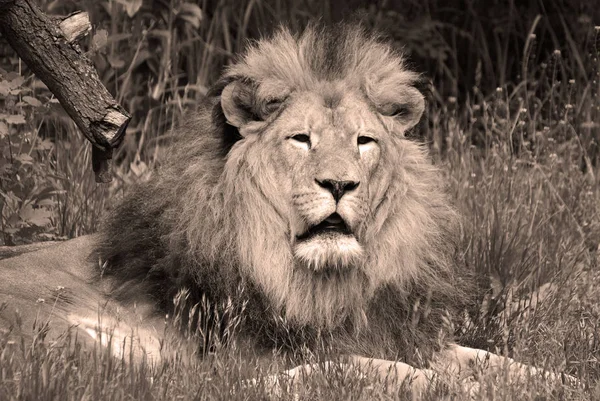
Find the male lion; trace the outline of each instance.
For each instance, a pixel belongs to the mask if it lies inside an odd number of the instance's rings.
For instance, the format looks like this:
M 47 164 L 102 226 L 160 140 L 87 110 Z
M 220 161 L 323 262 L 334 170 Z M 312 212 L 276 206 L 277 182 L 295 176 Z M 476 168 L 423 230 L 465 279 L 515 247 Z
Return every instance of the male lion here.
M 425 147 L 404 136 L 420 119 L 425 106 L 423 96 L 416 87 L 420 76 L 406 68 L 403 57 L 388 45 L 356 28 L 341 26 L 329 29 L 312 26 L 297 36 L 282 28 L 270 38 L 257 41 L 230 67 L 210 91 L 207 102 L 178 131 L 179 140 L 172 146 L 167 164 L 151 181 L 137 186 L 111 214 L 101 233 L 3 261 L 0 267 L 0 296 L 10 305 L 16 305 L 25 320 L 31 322 L 39 311 L 33 304 L 40 299 L 53 316 L 50 329 L 57 334 L 72 324 L 96 339 L 99 304 L 106 311 L 105 326 L 119 308 L 125 335 L 135 326 L 138 340 L 154 355 L 163 314 L 171 312 L 173 298 L 180 289 L 188 289 L 191 304 L 206 299 L 215 306 L 228 301 L 243 315 L 238 333 L 254 350 L 311 351 L 350 356 L 351 360 L 387 375 L 391 370 L 401 379 L 409 377 L 425 385 L 434 372 L 466 372 L 474 361 L 483 357 L 491 367 L 508 363 L 512 372 L 530 371 L 521 364 L 481 351 L 452 345 L 447 321 L 465 298 L 454 258 L 458 215 L 451 206 L 438 170 L 430 162 Z M 1 317 L 9 322 L 14 314 L 6 307 Z M 138 314 L 144 318 L 134 325 L 130 317 Z

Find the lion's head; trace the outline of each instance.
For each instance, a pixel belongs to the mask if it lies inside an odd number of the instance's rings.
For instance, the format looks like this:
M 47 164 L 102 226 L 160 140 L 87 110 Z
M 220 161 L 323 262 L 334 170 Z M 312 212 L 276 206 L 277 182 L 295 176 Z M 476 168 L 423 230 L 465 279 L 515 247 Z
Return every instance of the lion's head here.
M 124 277 L 132 279 L 138 270 L 182 286 L 198 285 L 202 291 L 219 293 L 241 279 L 258 288 L 273 309 L 292 321 L 305 326 L 332 328 L 350 318 L 355 324 L 366 321 L 369 302 L 382 287 L 395 288 L 395 297 L 407 297 L 416 288 L 436 291 L 442 288 L 438 277 L 451 274 L 450 241 L 456 217 L 445 196 L 439 176 L 422 146 L 404 136 L 420 119 L 424 109 L 424 96 L 414 87 L 420 76 L 408 70 L 401 55 L 377 39 L 356 28 L 340 27 L 328 32 L 312 26 L 297 36 L 282 28 L 273 37 L 255 42 L 237 62 L 230 66 L 210 94 L 212 103 L 182 129 L 182 139 L 172 148 L 170 166 L 150 184 L 135 192 L 116 215 L 107 237 L 111 242 L 104 256 L 115 264 L 121 264 Z M 140 250 L 126 255 L 118 243 L 125 238 L 130 250 L 137 245 Z M 149 248 L 162 250 L 156 257 L 139 256 Z

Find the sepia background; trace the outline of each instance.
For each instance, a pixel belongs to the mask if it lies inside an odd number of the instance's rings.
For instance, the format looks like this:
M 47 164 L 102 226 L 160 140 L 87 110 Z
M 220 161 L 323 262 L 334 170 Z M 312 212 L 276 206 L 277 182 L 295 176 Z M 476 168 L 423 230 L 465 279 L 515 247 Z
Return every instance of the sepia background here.
M 465 269 L 475 275 L 479 285 L 464 319 L 454 323 L 459 342 L 512 356 L 534 365 L 571 373 L 582 380 L 582 388 L 567 398 L 600 399 L 600 276 L 597 263 L 600 240 L 599 139 L 600 131 L 600 5 L 597 0 L 437 0 L 322 1 L 267 0 L 58 0 L 38 2 L 49 15 L 65 15 L 78 10 L 88 11 L 94 30 L 82 43 L 108 90 L 134 116 L 116 156 L 115 177 L 110 185 L 96 185 L 92 171 L 90 146 L 44 85 L 32 75 L 1 37 L 0 43 L 0 246 L 71 238 L 96 231 L 105 212 L 136 182 L 146 180 L 169 154 L 163 151 L 171 138 L 169 131 L 189 108 L 199 103 L 222 69 L 252 39 L 269 33 L 281 22 L 298 29 L 315 17 L 327 23 L 347 19 L 379 31 L 407 55 L 411 66 L 430 78 L 427 112 L 412 140 L 425 142 L 446 178 L 454 200 L 463 217 L 461 239 Z M 144 384 L 134 371 L 130 385 L 120 381 L 122 396 L 143 399 L 197 398 L 199 382 L 171 393 L 158 378 L 155 385 Z M 47 386 L 36 387 L 8 380 L 18 369 L 3 371 L 0 355 L 0 393 L 24 399 L 52 399 Z M 492 394 L 489 399 L 512 399 L 515 395 L 509 386 Z M 100 388 L 97 399 L 122 399 L 105 388 Z M 523 399 L 535 399 L 535 391 L 518 394 Z M 116 381 L 126 379 L 111 371 Z M 229 396 L 243 399 L 242 392 Z M 333 400 L 341 395 L 332 390 Z

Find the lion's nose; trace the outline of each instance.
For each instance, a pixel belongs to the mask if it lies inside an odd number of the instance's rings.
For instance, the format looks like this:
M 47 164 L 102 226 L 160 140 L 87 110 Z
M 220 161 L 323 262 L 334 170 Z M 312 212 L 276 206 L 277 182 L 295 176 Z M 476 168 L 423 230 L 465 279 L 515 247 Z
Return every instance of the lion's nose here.
M 348 181 L 325 179 L 321 180 L 317 179 L 316 181 L 319 186 L 326 189 L 331 192 L 336 202 L 338 202 L 343 195 L 347 192 L 351 191 L 357 188 L 360 182 L 356 181 Z

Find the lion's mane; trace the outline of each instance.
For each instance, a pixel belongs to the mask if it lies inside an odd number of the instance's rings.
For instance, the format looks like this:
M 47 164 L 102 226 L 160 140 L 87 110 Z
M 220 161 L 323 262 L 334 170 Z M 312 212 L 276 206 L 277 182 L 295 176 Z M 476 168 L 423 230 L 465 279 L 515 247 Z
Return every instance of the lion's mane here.
M 219 100 L 222 89 L 232 80 L 271 74 L 286 77 L 296 86 L 314 79 L 381 76 L 404 65 L 402 58 L 378 38 L 366 34 L 359 28 L 337 26 L 331 29 L 312 26 L 296 35 L 283 28 L 270 38 L 258 41 L 229 69 L 210 92 L 206 101 L 177 131 L 177 141 L 170 148 L 168 160 L 151 180 L 132 189 L 121 204 L 111 211 L 103 230 L 97 251 L 101 259 L 107 261 L 105 273 L 116 280 L 115 296 L 134 302 L 140 293 L 150 295 L 156 302 L 158 311 L 168 311 L 178 290 L 188 288 L 194 303 L 205 297 L 216 304 L 228 298 L 245 305 L 242 333 L 266 347 L 296 347 L 300 344 L 311 346 L 318 343 L 346 352 L 376 357 L 397 358 L 416 364 L 444 342 L 445 322 L 461 299 L 460 282 L 455 270 L 456 215 L 449 202 L 438 172 L 432 165 L 424 148 L 414 142 L 394 164 L 381 167 L 393 172 L 393 182 L 364 233 L 369 266 L 361 280 L 383 283 L 366 295 L 353 287 L 331 292 L 331 284 L 340 278 L 333 275 L 324 278 L 330 285 L 323 287 L 294 275 L 286 220 L 269 201 L 269 194 L 278 192 L 278 184 L 270 178 L 267 166 L 263 173 L 255 174 L 262 150 L 250 141 L 243 139 L 236 128 L 227 124 Z M 284 317 L 285 303 L 306 299 L 305 316 L 296 321 Z M 326 317 L 330 324 L 311 316 L 319 311 L 320 305 L 329 310 L 340 310 L 341 317 Z M 266 106 L 258 99 L 247 112 L 260 116 Z M 413 85 L 419 77 L 407 70 L 403 78 Z M 257 274 L 253 269 L 270 267 L 268 274 Z M 268 261 L 257 267 L 251 261 Z

